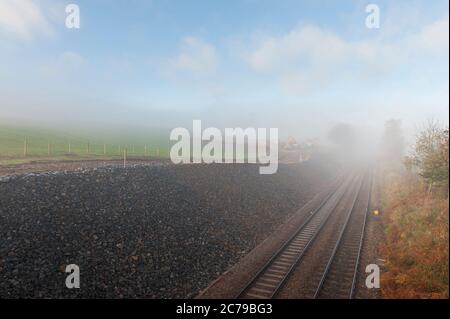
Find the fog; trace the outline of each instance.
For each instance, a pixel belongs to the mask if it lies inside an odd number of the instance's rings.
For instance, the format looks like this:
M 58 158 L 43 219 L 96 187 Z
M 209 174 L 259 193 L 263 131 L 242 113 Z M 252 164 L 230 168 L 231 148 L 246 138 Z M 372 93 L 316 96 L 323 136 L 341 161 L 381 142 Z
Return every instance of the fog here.
M 23 2 L 27 10 L 8 2 L 1 3 L 0 28 L 0 125 L 19 127 L 30 126 L 89 136 L 151 135 L 158 131 L 169 139 L 169 132 L 176 127 L 190 128 L 193 120 L 201 120 L 205 125 L 220 128 L 278 128 L 280 139 L 294 137 L 297 141 L 318 140 L 323 145 L 333 146 L 329 132 L 338 125 L 348 125 L 354 132 L 353 148 L 362 149 L 377 144 L 383 132 L 385 122 L 391 119 L 401 119 L 406 142 L 411 141 L 419 126 L 428 119 L 437 119 L 447 124 L 449 115 L 448 70 L 448 1 L 437 1 L 432 5 L 420 2 L 411 4 L 384 2 L 381 28 L 371 29 L 364 22 L 367 14 L 363 5 L 355 4 L 288 2 L 281 6 L 267 0 L 258 8 L 248 2 L 227 4 L 234 10 L 224 10 L 219 3 L 198 8 L 185 17 L 186 12 L 176 10 L 180 4 L 125 5 L 109 4 L 110 10 L 104 11 L 101 5 L 91 2 L 83 3 L 81 29 L 69 30 L 64 27 L 64 7 L 49 0 Z M 25 12 L 34 12 L 35 18 L 28 16 Z M 197 18 L 197 10 L 206 20 Z
M 400 114 L 394 110 L 381 112 L 377 108 L 370 106 L 362 106 L 351 112 L 346 111 L 347 107 L 316 107 L 272 105 L 253 106 L 225 105 L 215 105 L 194 110 L 185 110 L 181 107 L 175 109 L 125 105 L 111 101 L 72 97 L 68 99 L 56 99 L 33 96 L 8 96 L 8 94 L 0 94 L 0 124 L 16 127 L 37 127 L 57 132 L 93 136 L 105 136 L 118 137 L 122 135 L 138 135 L 142 137 L 159 132 L 169 140 L 169 132 L 176 127 L 192 128 L 192 121 L 197 119 L 202 121 L 204 127 L 231 128 L 269 128 L 278 128 L 281 141 L 293 136 L 298 141 L 315 140 L 326 146 L 351 145 L 352 149 L 345 150 L 351 153 L 357 150 L 366 153 L 378 144 L 383 133 L 385 122 L 393 118 L 400 119 L 407 144 L 412 141 L 422 123 L 429 119 L 439 119 L 443 125 L 448 125 L 448 107 L 442 106 L 442 113 L 447 115 L 437 117 L 423 112 Z M 339 128 L 348 128 L 348 132 L 339 131 Z M 424 105 L 423 110 L 428 110 Z

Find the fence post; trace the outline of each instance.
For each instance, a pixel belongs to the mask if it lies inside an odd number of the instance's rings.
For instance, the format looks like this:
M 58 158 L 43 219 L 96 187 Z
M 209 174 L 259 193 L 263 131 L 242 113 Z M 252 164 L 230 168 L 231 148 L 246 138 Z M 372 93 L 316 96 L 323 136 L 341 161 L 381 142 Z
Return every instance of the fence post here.
M 147 146 L 145 143 L 144 150 L 144 156 L 147 157 Z
M 90 142 L 87 142 L 87 154 L 90 154 Z
M 68 145 L 68 151 L 70 155 L 71 153 L 71 142 L 69 142 Z
M 50 156 L 52 151 L 51 147 L 51 143 L 49 141 L 48 144 L 48 155 Z
M 106 144 L 105 142 L 103 150 L 103 154 L 106 155 Z
M 27 142 L 27 137 L 25 137 L 24 144 L 23 154 L 25 158 L 27 155 L 27 150 L 28 144 L 27 146 L 28 140 Z
M 123 165 L 124 169 L 126 167 L 127 155 L 127 148 L 125 148 L 123 152 Z

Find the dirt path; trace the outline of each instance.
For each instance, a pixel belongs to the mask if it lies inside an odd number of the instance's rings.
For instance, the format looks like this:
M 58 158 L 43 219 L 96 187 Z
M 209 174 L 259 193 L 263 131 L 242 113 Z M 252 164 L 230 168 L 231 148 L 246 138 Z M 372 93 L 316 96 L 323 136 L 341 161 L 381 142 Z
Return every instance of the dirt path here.
M 32 173 L 38 173 L 54 171 L 73 171 L 81 169 L 93 168 L 109 166 L 118 166 L 123 165 L 123 160 L 74 160 L 72 161 L 59 161 L 37 162 L 33 162 L 21 164 L 9 165 L 0 165 L 0 176 L 14 176 Z M 146 160 L 138 159 L 127 160 L 127 165 L 136 165 L 151 164 L 159 162 L 169 162 L 168 160 L 160 159 L 150 159 Z
M 123 160 L 119 159 L 75 159 L 73 160 L 64 160 L 42 161 L 33 161 L 26 163 L 6 165 L 0 165 L 0 177 L 21 175 L 31 173 L 37 173 L 57 171 L 73 171 L 81 169 L 93 168 L 109 166 L 123 166 Z M 164 163 L 168 164 L 171 163 L 169 159 L 163 158 L 153 158 L 149 159 L 137 158 L 127 160 L 127 165 L 141 165 L 159 163 Z M 291 154 L 286 155 L 285 152 L 280 152 L 279 164 L 287 164 L 298 163 L 298 157 Z

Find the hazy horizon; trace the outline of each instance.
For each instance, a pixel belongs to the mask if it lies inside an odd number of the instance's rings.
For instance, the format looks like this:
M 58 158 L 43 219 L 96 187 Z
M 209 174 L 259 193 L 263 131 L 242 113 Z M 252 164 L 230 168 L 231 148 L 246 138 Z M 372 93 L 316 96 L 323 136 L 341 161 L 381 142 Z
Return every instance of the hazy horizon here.
M 414 133 L 414 128 L 430 118 L 442 121 L 448 126 L 449 105 L 448 78 L 448 1 L 377 1 L 380 8 L 380 29 L 368 29 L 365 24 L 367 1 L 334 2 L 292 1 L 274 2 L 263 0 L 231 1 L 226 4 L 193 1 L 172 7 L 167 1 L 96 2 L 79 0 L 81 29 L 67 29 L 64 24 L 67 1 L 39 0 L 1 0 L 0 5 L 0 122 L 16 125 L 31 125 L 73 131 L 123 131 L 168 130 L 180 126 L 190 128 L 194 119 L 201 119 L 207 126 L 224 127 L 279 127 L 280 136 L 294 136 L 298 138 L 323 138 L 335 124 L 346 123 L 362 128 L 371 134 L 380 135 L 384 122 L 392 118 L 401 119 L 407 136 Z

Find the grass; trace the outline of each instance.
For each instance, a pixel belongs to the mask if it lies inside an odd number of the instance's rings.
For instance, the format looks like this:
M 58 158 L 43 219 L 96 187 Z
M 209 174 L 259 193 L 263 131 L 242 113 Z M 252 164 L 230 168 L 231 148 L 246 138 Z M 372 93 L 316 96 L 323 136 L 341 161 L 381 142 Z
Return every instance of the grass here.
M 29 127 L 24 128 L 5 125 L 0 124 L 0 165 L 10 165 L 26 163 L 34 161 L 53 161 L 76 160 L 103 160 L 118 159 L 122 158 L 125 148 L 129 158 L 142 157 L 158 157 L 167 158 L 169 154 L 169 145 L 167 139 L 162 132 L 154 132 L 147 137 L 146 134 L 131 134 L 118 136 L 101 134 L 91 134 L 90 136 L 85 134 L 76 134 Z M 26 144 L 26 155 L 25 152 L 25 142 Z

